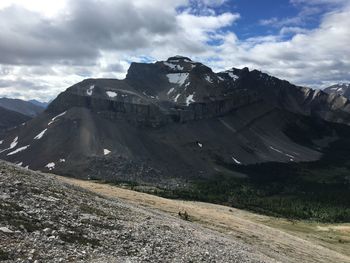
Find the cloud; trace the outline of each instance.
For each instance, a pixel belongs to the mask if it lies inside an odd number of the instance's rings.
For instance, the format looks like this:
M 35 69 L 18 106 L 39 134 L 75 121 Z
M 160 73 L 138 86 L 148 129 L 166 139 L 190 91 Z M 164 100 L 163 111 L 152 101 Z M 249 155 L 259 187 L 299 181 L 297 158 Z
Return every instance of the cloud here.
M 324 16 L 319 28 L 312 30 L 292 29 L 297 33 L 289 40 L 284 40 L 277 37 L 279 36 L 271 36 L 265 40 L 255 40 L 254 38 L 248 46 L 247 43 L 232 43 L 228 40 L 222 45 L 220 54 L 224 54 L 228 61 L 235 61 L 236 65 L 242 66 L 247 65 L 253 68 L 258 68 L 277 76 L 294 82 L 303 85 L 310 85 L 316 87 L 320 87 L 332 82 L 336 82 L 342 80 L 349 80 L 350 64 L 350 54 L 348 51 L 348 43 L 350 43 L 350 9 L 347 8 L 341 11 L 329 13 Z
M 131 61 L 147 61 L 160 60 L 176 54 L 186 55 L 196 60 L 206 63 L 217 71 L 226 69 L 234 66 L 256 68 L 302 85 L 322 86 L 332 82 L 349 80 L 350 64 L 350 55 L 347 49 L 350 39 L 348 26 L 350 22 L 350 10 L 344 1 L 336 0 L 337 5 L 325 10 L 324 5 L 331 5 L 333 1 L 319 0 L 290 0 L 293 5 L 300 7 L 299 16 L 292 18 L 273 18 L 260 22 L 268 26 L 278 23 L 278 33 L 267 35 L 257 35 L 248 39 L 241 39 L 234 33 L 235 25 L 240 26 L 240 14 L 227 11 L 217 12 L 222 7 L 228 5 L 228 0 L 154 0 L 150 1 L 138 0 L 57 0 L 60 6 L 55 12 L 47 5 L 40 5 L 40 0 L 32 0 L 37 4 L 30 8 L 20 0 L 6 0 L 0 3 L 0 87 L 0 96 L 10 96 L 47 100 L 52 98 L 71 85 L 85 78 L 94 77 L 123 78 Z M 321 14 L 319 28 L 310 29 L 305 26 L 315 14 Z

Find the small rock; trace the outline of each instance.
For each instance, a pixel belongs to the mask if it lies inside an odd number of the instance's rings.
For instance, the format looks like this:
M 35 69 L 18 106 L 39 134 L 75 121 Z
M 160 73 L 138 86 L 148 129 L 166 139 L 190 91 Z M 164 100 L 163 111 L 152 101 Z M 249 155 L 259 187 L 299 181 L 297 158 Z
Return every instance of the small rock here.
M 15 232 L 6 227 L 0 227 L 0 231 L 4 233 L 13 233 Z

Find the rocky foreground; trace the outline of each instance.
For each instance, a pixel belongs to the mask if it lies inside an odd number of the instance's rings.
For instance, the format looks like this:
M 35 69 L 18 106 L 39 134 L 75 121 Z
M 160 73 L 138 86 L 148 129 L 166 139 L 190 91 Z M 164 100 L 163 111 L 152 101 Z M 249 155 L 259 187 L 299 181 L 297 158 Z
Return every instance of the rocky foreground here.
M 0 261 L 9 262 L 274 262 L 274 260 L 255 251 L 248 245 L 239 240 L 234 240 L 219 233 L 203 228 L 195 223 L 190 222 L 149 209 L 137 207 L 117 199 L 107 199 L 77 187 L 60 182 L 53 176 L 24 169 L 1 161 L 0 166 Z

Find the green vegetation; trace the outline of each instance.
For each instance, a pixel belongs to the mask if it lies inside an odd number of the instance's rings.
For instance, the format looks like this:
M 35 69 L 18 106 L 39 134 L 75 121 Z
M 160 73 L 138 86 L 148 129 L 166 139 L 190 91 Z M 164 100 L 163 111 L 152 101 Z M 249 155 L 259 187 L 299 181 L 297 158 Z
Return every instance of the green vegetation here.
M 284 217 L 292 219 L 307 219 L 325 222 L 350 222 L 350 140 L 342 139 L 331 144 L 325 151 L 322 159 L 314 162 L 292 163 L 267 163 L 243 166 L 228 164 L 217 159 L 217 163 L 230 169 L 248 175 L 248 178 L 236 178 L 223 174 L 218 174 L 215 178 L 199 181 L 194 181 L 191 188 L 168 191 L 158 191 L 159 195 L 170 198 L 179 198 L 189 200 L 196 200 L 228 205 L 270 215 Z

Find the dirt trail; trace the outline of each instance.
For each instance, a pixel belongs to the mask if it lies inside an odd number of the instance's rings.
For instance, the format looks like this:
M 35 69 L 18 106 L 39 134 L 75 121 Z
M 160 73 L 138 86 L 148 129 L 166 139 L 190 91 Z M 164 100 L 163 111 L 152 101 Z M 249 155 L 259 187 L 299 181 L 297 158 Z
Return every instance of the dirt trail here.
M 311 223 L 300 221 L 291 221 L 260 215 L 245 211 L 228 207 L 206 203 L 175 200 L 166 199 L 148 194 L 133 191 L 106 184 L 57 176 L 61 180 L 67 183 L 75 185 L 110 198 L 119 198 L 131 203 L 141 206 L 159 210 L 177 216 L 179 211 L 187 211 L 192 221 L 230 236 L 241 239 L 245 242 L 252 245 L 259 251 L 281 262 L 350 262 L 350 224 L 345 224 L 331 225 Z

